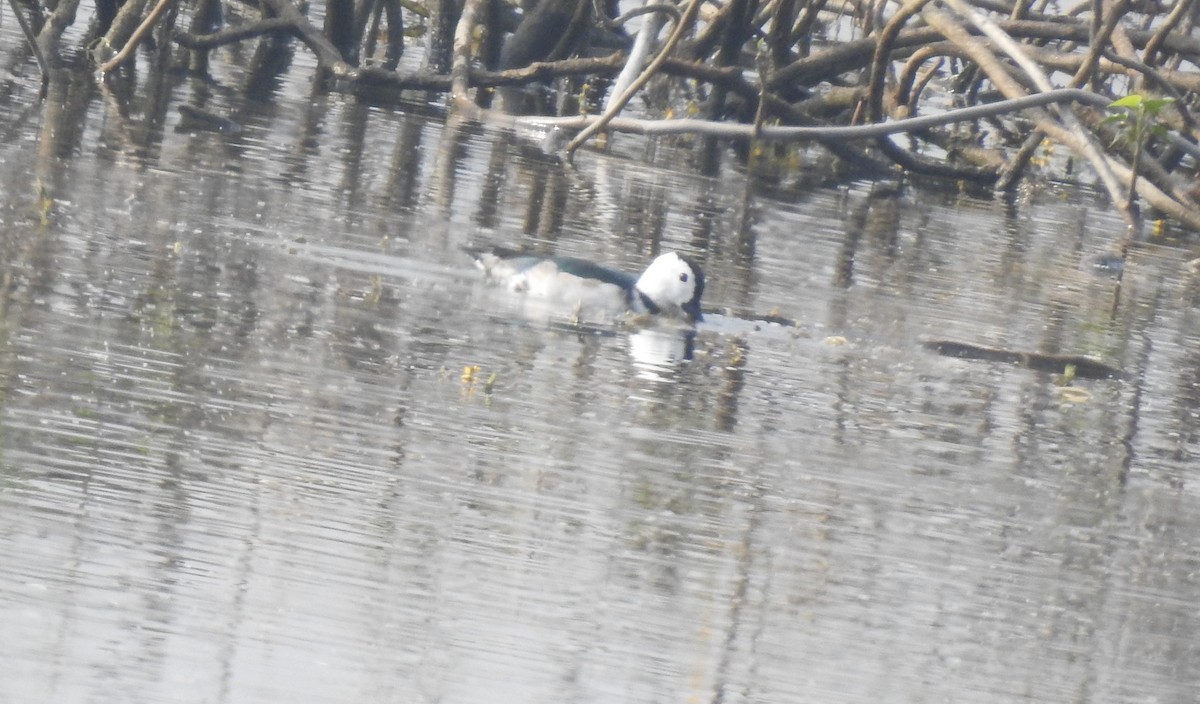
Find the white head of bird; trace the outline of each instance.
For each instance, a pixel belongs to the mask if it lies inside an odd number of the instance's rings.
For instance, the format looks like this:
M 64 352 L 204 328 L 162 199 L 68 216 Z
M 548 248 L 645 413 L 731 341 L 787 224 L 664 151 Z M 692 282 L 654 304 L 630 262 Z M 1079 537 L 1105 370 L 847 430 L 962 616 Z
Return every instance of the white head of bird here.
M 657 257 L 648 267 L 637 281 L 636 288 L 665 313 L 680 314 L 692 321 L 701 319 L 700 301 L 704 288 L 704 274 L 698 264 L 688 257 L 674 252 L 668 252 Z

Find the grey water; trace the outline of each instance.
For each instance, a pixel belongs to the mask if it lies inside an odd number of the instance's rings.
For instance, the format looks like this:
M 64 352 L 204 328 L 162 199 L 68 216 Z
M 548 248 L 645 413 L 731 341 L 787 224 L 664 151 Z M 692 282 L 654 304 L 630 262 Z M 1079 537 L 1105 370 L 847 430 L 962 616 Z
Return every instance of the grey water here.
M 610 154 L 583 153 L 571 167 L 504 133 L 292 87 L 242 120 L 240 134 L 174 130 L 180 116 L 121 115 L 97 93 L 61 135 L 29 86 L 0 100 L 0 273 L 0 702 L 1184 702 L 1200 687 L 1200 495 L 1195 484 L 1200 347 L 1193 245 L 1154 238 L 1133 247 L 1121 278 L 1092 266 L 1125 234 L 1122 223 L 1087 191 L 1050 184 L 1010 205 L 960 194 L 754 178 L 732 164 L 716 177 L 697 176 L 681 150 L 621 137 Z M 635 270 L 667 248 L 689 253 L 706 265 L 709 318 L 690 343 L 658 330 L 587 331 L 529 321 L 499 307 L 460 246 L 482 242 L 580 256 Z M 938 357 L 920 345 L 931 338 L 1018 351 L 1092 356 L 1125 371 L 1121 380 L 1070 379 L 1009 364 Z

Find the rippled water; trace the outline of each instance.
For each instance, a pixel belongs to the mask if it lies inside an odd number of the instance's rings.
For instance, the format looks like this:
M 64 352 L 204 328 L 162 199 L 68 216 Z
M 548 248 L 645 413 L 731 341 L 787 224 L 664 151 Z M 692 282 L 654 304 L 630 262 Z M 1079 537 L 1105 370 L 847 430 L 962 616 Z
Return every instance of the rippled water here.
M 497 133 L 445 129 L 436 121 L 335 96 L 288 100 L 235 137 L 169 132 L 149 149 L 97 100 L 72 141 L 55 155 L 39 149 L 40 124 L 18 121 L 2 148 L 0 378 L 0 701 L 873 702 L 1190 701 L 1200 683 L 1200 499 L 1189 481 L 1197 439 L 1196 285 L 1183 247 L 1157 243 L 1135 247 L 1121 282 L 1089 264 L 1124 233 L 1119 222 L 1079 193 L 1051 188 L 1014 206 L 912 190 L 895 195 L 750 180 L 732 168 L 716 180 L 689 175 L 665 149 L 647 161 L 634 141 L 566 168 Z M 663 331 L 584 331 L 530 321 L 501 310 L 459 247 L 469 242 L 523 245 L 637 268 L 663 248 L 689 252 L 706 263 L 710 317 L 692 343 Z M 938 357 L 919 346 L 930 337 L 1014 350 L 1093 355 L 1128 372 L 1125 380 L 1062 380 L 1018 366 Z M 795 328 L 752 322 L 769 314 L 796 320 Z

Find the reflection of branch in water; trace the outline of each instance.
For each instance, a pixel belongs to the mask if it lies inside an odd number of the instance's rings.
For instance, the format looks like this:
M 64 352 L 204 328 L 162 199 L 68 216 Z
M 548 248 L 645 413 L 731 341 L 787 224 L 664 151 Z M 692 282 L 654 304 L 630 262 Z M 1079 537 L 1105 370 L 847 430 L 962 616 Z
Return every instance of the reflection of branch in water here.
M 42 83 L 40 98 L 45 98 L 50 79 L 50 72 L 44 56 L 31 27 L 15 0 L 9 0 L 9 4 L 28 43 L 41 73 Z
M 745 369 L 748 346 L 744 338 L 736 337 L 731 339 L 729 349 L 729 359 L 723 367 L 722 372 L 725 382 L 717 393 L 716 428 L 726 432 L 732 431 L 737 422 L 740 395 L 745 384 Z

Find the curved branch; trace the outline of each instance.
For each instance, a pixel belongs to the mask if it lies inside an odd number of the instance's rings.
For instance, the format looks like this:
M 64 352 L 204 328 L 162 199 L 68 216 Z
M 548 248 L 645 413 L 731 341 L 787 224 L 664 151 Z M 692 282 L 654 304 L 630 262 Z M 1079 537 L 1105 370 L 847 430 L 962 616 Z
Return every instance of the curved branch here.
M 278 17 L 272 17 L 206 34 L 194 34 L 186 32 L 174 35 L 173 40 L 180 45 L 188 49 L 203 49 L 214 48 L 270 33 L 277 32 L 291 31 L 294 25 L 292 21 Z
M 910 113 L 915 112 L 917 105 L 924 90 L 937 74 L 945 63 L 944 57 L 938 57 L 932 66 L 927 69 L 919 76 L 916 84 L 908 96 L 907 104 Z
M 606 27 L 613 28 L 618 27 L 639 16 L 654 13 L 661 13 L 670 15 L 676 22 L 680 21 L 682 16 L 678 8 L 671 4 L 655 3 L 657 4 L 649 4 L 632 9 L 611 20 L 603 17 L 603 13 L 597 15 L 602 18 L 602 22 Z
M 942 62 L 940 57 L 947 53 L 942 50 L 944 47 L 935 44 L 922 47 L 913 53 L 906 62 L 897 79 L 896 99 L 899 104 L 915 105 L 916 101 L 915 97 L 910 98 L 919 68 L 930 58 L 939 57 L 936 67 L 940 67 Z
M 871 63 L 869 85 L 868 122 L 879 122 L 883 116 L 882 99 L 887 68 L 894 44 L 904 24 L 912 17 L 919 13 L 930 0 L 907 0 L 898 12 L 889 20 L 880 33 L 875 46 Z

